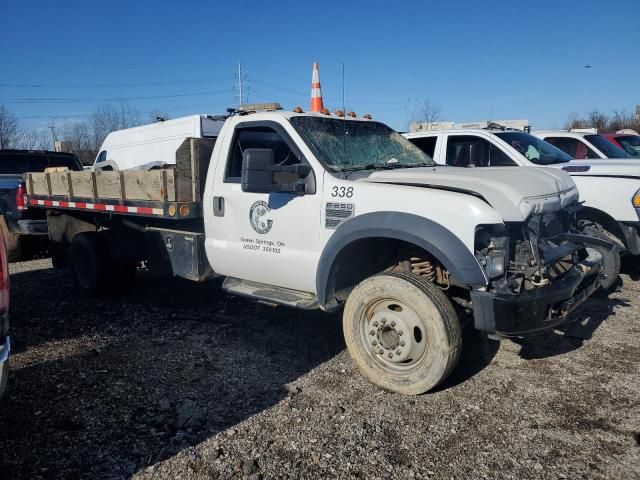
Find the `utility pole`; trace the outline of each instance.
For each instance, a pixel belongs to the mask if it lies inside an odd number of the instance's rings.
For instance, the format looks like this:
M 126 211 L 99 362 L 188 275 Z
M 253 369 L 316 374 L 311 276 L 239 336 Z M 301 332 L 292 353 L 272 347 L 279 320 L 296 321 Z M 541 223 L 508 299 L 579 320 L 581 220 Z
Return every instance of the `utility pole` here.
M 408 100 L 408 104 L 410 116 L 410 123 L 409 127 L 411 127 L 411 124 L 415 123 L 415 104 L 417 99 L 416 98 L 414 94 L 412 93 L 409 98 Z
M 51 130 L 53 142 L 53 151 L 56 151 L 56 142 L 55 129 L 55 125 L 50 125 L 47 127 Z
M 236 72 L 237 79 L 237 83 L 236 88 L 238 92 L 237 96 L 239 105 L 241 108 L 246 101 L 247 101 L 249 84 L 246 81 L 246 71 L 243 71 L 242 66 L 240 62 L 238 62 L 237 73 Z

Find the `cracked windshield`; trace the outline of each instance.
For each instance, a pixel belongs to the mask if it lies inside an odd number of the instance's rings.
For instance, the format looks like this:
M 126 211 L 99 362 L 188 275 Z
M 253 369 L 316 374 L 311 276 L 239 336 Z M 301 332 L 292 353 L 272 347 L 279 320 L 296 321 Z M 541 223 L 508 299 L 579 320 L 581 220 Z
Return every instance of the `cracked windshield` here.
M 296 129 L 304 139 L 316 152 L 321 160 L 333 171 L 341 171 L 394 168 L 404 168 L 437 165 L 430 157 L 403 137 L 385 125 L 376 122 L 345 120 L 334 118 L 328 118 L 305 116 L 291 118 L 291 122 Z

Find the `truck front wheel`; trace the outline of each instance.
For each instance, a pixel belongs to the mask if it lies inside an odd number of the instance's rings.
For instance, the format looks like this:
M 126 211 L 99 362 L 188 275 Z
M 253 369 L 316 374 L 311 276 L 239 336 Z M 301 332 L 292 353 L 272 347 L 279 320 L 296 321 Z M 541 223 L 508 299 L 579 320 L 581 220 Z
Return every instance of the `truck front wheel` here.
M 414 275 L 403 273 L 391 273 L 370 277 L 359 284 L 348 297 L 343 314 L 343 327 L 346 344 L 349 352 L 363 374 L 372 382 L 386 389 L 408 395 L 421 394 L 435 387 L 449 375 L 457 363 L 461 345 L 461 336 L 459 319 L 451 303 L 439 288 L 426 280 Z

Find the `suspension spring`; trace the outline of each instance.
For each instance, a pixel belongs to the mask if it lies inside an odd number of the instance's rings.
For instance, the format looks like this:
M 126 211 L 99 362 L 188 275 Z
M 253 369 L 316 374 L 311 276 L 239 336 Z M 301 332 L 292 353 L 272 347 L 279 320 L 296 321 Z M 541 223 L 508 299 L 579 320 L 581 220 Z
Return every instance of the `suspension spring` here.
M 425 277 L 428 280 L 432 282 L 435 280 L 436 274 L 433 266 L 431 262 L 427 259 L 419 257 L 410 257 L 411 271 L 414 274 Z

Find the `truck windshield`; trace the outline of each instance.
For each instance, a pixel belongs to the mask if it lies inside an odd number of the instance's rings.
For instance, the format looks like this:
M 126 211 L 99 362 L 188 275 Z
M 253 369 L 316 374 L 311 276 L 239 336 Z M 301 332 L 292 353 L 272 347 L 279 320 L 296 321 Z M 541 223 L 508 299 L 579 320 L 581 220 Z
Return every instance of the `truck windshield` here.
M 640 135 L 628 135 L 624 136 L 616 137 L 616 139 L 623 147 L 628 154 L 634 156 L 632 157 L 640 158 Z
M 556 147 L 538 138 L 526 133 L 510 131 L 497 133 L 495 135 L 504 141 L 516 150 L 528 160 L 535 164 L 544 165 L 563 163 L 573 160 L 573 158 Z
M 337 118 L 326 118 L 311 116 L 301 116 L 291 118 L 291 123 L 298 132 L 317 155 L 332 171 L 364 170 L 382 168 L 405 168 L 421 166 L 431 166 L 437 164 L 429 156 L 399 134 L 385 125 L 377 122 L 345 120 Z
M 608 158 L 627 158 L 631 156 L 622 149 L 618 147 L 601 135 L 593 134 L 595 135 L 585 135 L 584 138 L 589 142 L 590 142 L 598 149 Z

